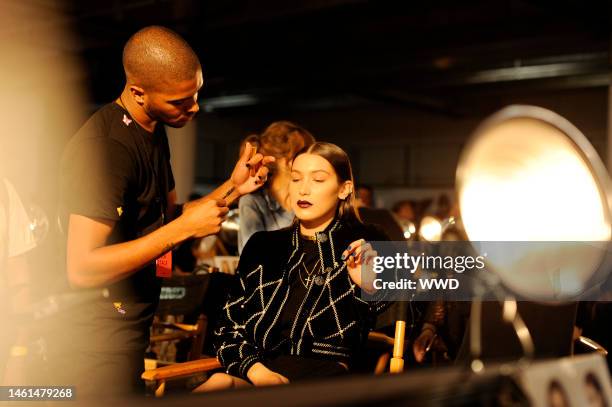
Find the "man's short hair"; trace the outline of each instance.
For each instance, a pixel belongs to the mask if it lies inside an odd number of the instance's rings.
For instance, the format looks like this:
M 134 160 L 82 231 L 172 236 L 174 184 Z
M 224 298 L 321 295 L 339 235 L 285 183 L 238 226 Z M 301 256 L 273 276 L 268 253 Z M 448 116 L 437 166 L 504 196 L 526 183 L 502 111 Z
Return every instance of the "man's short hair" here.
M 201 66 L 198 57 L 186 41 L 175 32 L 167 28 L 159 26 L 148 26 L 133 34 L 124 46 L 123 55 L 123 65 L 127 82 L 148 89 L 154 89 L 161 85 L 174 82 L 193 79 Z

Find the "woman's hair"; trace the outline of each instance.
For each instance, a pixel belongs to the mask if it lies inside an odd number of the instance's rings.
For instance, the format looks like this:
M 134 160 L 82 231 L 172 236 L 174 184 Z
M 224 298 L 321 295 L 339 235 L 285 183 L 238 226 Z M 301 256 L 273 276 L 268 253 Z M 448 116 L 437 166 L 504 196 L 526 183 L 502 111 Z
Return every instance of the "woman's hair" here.
M 356 196 L 352 169 L 349 157 L 345 151 L 335 144 L 324 142 L 316 142 L 311 145 L 304 148 L 295 155 L 295 158 L 303 154 L 311 154 L 318 155 L 327 160 L 331 165 L 336 173 L 339 183 L 343 183 L 350 180 L 353 184 L 349 195 L 339 203 L 337 213 L 339 219 L 346 221 L 353 221 L 362 222 L 355 206 L 355 198 Z
M 300 126 L 288 121 L 277 121 L 269 125 L 261 135 L 253 134 L 248 136 L 242 141 L 240 149 L 241 155 L 247 142 L 256 147 L 258 152 L 266 156 L 274 156 L 276 159 L 285 158 L 288 162 L 294 159 L 298 151 L 313 144 L 316 140 L 309 131 Z M 270 179 L 277 171 L 276 163 L 268 164 Z

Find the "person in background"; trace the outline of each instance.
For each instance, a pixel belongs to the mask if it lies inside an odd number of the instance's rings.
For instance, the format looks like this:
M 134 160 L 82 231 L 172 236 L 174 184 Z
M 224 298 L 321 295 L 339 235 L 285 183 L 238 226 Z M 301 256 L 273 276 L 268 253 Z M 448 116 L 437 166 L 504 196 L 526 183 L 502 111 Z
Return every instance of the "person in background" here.
M 415 240 L 417 237 L 417 221 L 415 212 L 413 202 L 409 200 L 402 200 L 395 203 L 392 208 L 393 215 L 403 230 L 405 240 Z
M 288 226 L 294 221 L 294 215 L 290 206 L 288 190 L 290 178 L 290 170 L 293 158 L 298 151 L 313 144 L 315 140 L 311 133 L 296 124 L 286 121 L 278 121 L 269 125 L 261 135 L 251 135 L 243 141 L 258 147 L 258 152 L 262 154 L 275 157 L 277 161 L 269 166 L 268 182 L 258 191 L 242 197 L 239 202 L 239 211 L 240 227 L 238 233 L 238 249 L 240 254 L 249 239 L 255 232 L 277 230 Z
M 3 332 L 0 336 L 0 385 L 26 385 L 26 361 L 29 351 L 28 347 L 30 338 L 27 326 L 22 324 L 17 314 L 24 311 L 30 303 L 30 280 L 28 266 L 25 254 L 37 246 L 30 225 L 30 220 L 22 202 L 13 185 L 7 180 L 0 177 L 0 320 L 4 321 Z
M 370 186 L 365 184 L 361 184 L 357 186 L 357 199 L 356 203 L 357 207 L 375 208 L 374 193 L 373 188 Z
M 448 195 L 443 193 L 444 194 L 439 195 L 436 202 L 436 207 L 435 211 L 434 216 L 441 220 L 443 220 L 450 216 L 453 208 L 450 199 Z
M 414 209 L 412 201 L 408 200 L 401 200 L 394 204 L 392 208 L 392 211 L 398 220 L 402 223 L 409 222 L 416 223 L 416 218 Z

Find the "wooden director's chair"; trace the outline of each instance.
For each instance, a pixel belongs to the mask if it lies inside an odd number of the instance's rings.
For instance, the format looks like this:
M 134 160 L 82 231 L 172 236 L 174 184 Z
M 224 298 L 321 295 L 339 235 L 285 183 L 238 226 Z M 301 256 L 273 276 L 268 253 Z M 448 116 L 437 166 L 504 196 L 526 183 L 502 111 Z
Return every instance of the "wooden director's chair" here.
M 186 356 L 186 360 L 196 360 L 201 357 L 207 326 L 207 317 L 202 311 L 204 298 L 208 288 L 210 279 L 208 274 L 198 275 L 174 276 L 164 281 L 160 297 L 160 301 L 152 327 L 152 332 L 150 340 L 150 345 L 157 355 L 155 366 L 170 364 L 176 362 L 176 357 L 169 350 L 169 344 L 175 344 L 187 340 L 190 344 Z
M 147 384 L 155 389 L 154 393 L 156 397 L 163 397 L 165 390 L 167 381 L 178 379 L 210 372 L 221 368 L 221 365 L 217 358 L 211 357 L 167 366 L 145 371 L 140 377 L 147 382 Z M 374 369 L 374 374 L 379 375 L 385 373 L 390 362 L 390 373 L 398 373 L 403 371 L 404 337 L 405 327 L 405 321 L 398 321 L 396 324 L 396 337 L 392 338 L 384 334 L 377 332 L 370 332 L 368 336 L 368 348 L 385 349 L 377 359 Z

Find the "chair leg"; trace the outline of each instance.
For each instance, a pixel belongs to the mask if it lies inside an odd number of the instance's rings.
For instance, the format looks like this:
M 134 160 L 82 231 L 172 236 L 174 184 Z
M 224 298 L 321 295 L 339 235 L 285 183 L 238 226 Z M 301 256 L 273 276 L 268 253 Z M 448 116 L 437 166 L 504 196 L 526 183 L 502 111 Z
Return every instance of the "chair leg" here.
M 200 358 L 202 354 L 203 346 L 206 333 L 207 325 L 207 317 L 201 313 L 197 321 L 198 331 L 194 337 L 192 341 L 192 346 L 190 351 L 189 360 L 196 360 Z
M 376 365 L 374 373 L 375 375 L 379 375 L 384 373 L 385 372 L 390 359 L 390 354 L 388 353 L 383 353 L 379 358 Z
M 404 362 L 403 358 L 404 352 L 405 326 L 405 321 L 398 320 L 396 322 L 396 326 L 393 352 L 393 356 L 391 360 L 390 367 L 390 373 L 399 373 L 403 372 L 404 368 Z

